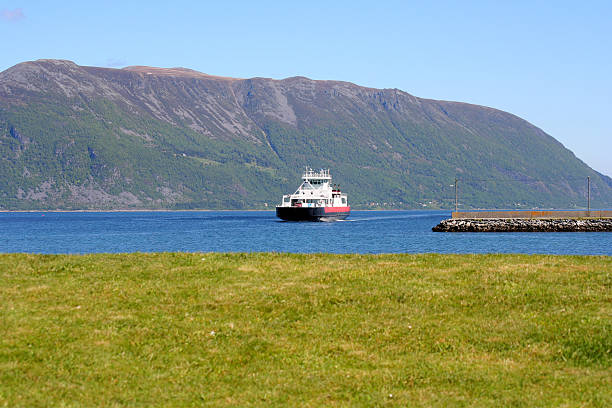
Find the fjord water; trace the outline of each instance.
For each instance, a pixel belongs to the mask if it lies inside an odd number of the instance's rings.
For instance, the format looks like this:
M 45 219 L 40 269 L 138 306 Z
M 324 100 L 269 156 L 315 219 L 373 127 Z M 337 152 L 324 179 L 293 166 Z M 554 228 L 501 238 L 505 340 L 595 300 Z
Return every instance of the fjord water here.
M 273 211 L 215 212 L 207 211 L 191 212 L 52 212 L 0 213 L 0 253 L 103 253 L 171 251 L 210 252 L 214 251 L 241 252 L 270 251 L 300 253 L 328 252 L 335 253 L 501 253 L 612 255 L 612 232 L 552 233 L 448 233 L 432 232 L 431 228 L 451 214 L 444 211 L 353 211 L 348 220 L 328 223 L 294 222 L 282 222 L 277 219 Z

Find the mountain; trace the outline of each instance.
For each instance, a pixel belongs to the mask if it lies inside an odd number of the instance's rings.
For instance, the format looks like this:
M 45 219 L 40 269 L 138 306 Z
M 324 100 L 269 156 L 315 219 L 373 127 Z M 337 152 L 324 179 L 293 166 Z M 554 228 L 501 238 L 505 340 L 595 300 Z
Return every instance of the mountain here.
M 454 180 L 457 176 L 461 207 L 584 207 L 586 203 L 586 177 L 590 176 L 592 207 L 612 205 L 612 179 L 593 171 L 551 136 L 517 116 L 494 109 L 462 103 L 422 99 L 396 89 L 372 89 L 341 81 L 317 81 L 298 76 L 281 80 L 262 78 L 241 79 L 213 76 L 183 68 L 165 69 L 139 66 L 116 69 L 81 66 L 65 60 L 41 60 L 19 64 L 0 73 L 0 209 L 259 208 L 279 202 L 282 193 L 294 192 L 304 166 L 331 169 L 335 182 L 340 183 L 354 208 L 451 208 L 454 204 Z

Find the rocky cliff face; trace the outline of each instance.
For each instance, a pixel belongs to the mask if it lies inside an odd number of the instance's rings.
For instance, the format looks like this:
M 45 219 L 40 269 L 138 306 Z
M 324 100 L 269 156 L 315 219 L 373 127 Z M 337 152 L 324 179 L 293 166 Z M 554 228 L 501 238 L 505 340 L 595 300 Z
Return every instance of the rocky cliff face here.
M 19 64 L 0 74 L 0 208 L 231 208 L 258 207 L 276 202 L 281 194 L 295 188 L 302 166 L 331 167 L 334 177 L 348 192 L 353 205 L 364 207 L 400 207 L 449 206 L 455 195 L 449 186 L 457 175 L 461 181 L 461 201 L 467 206 L 580 206 L 584 200 L 586 176 L 591 176 L 593 205 L 612 203 L 612 180 L 591 170 L 549 135 L 516 116 L 493 109 L 461 103 L 421 99 L 396 89 L 371 89 L 340 81 L 315 81 L 301 77 L 276 80 L 261 78 L 241 79 L 212 76 L 182 68 L 129 67 L 118 69 L 79 66 L 69 61 L 41 60 Z

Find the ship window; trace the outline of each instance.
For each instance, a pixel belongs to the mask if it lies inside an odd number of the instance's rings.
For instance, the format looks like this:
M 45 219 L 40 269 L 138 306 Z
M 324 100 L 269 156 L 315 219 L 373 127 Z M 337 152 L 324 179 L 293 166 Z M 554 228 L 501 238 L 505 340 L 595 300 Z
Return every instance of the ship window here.
M 343 197 L 342 200 L 342 204 L 346 204 L 346 198 Z

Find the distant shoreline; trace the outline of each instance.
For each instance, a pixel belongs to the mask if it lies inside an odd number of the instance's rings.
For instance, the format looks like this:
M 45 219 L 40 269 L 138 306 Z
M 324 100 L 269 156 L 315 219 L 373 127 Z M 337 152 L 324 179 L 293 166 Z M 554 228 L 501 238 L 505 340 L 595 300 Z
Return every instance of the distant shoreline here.
M 258 211 L 267 212 L 275 212 L 274 208 L 270 209 L 133 209 L 93 210 L 0 210 L 0 213 L 79 213 L 93 213 L 104 212 L 108 213 L 125 212 L 254 212 Z M 450 209 L 352 209 L 352 211 L 365 211 L 369 212 L 390 211 L 445 211 L 449 212 L 453 210 Z
M 106 212 L 110 213 L 113 212 L 225 212 L 250 211 L 248 212 L 257 211 L 274 211 L 273 209 L 267 210 L 245 209 L 247 210 L 229 210 L 193 209 L 111 209 L 102 209 L 98 210 L 0 210 L 0 213 L 36 213 L 40 212 L 51 213 L 83 213 Z

